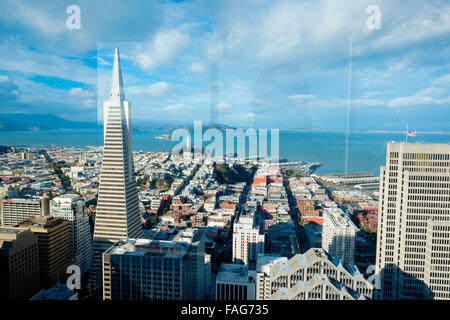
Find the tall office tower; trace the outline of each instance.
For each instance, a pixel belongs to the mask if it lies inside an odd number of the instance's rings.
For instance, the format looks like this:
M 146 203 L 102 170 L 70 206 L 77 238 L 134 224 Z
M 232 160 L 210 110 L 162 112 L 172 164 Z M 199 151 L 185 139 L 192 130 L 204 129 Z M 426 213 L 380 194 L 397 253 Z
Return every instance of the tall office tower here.
M 189 290 L 188 294 L 192 299 L 199 300 L 206 300 L 210 298 L 210 293 L 213 285 L 211 275 L 211 264 L 205 252 L 205 245 L 206 237 L 204 231 L 191 228 L 188 228 L 180 232 L 170 241 L 177 242 L 181 242 L 190 244 L 188 255 L 189 269 L 192 274 L 189 278 Z
M 226 264 L 221 264 L 219 272 L 216 278 L 216 287 L 215 294 L 216 300 L 235 300 L 239 301 L 246 300 L 255 300 L 256 284 L 255 285 L 256 273 L 254 270 L 249 270 L 249 265 Z
M 386 164 L 380 168 L 380 205 L 378 223 L 376 263 L 376 271 L 379 276 L 379 299 L 450 299 L 450 160 L 450 144 L 429 144 L 387 143 Z
M 20 223 L 24 219 L 38 215 L 44 216 L 49 214 L 49 199 L 47 195 L 45 195 L 41 198 L 38 197 L 34 198 L 18 198 L 6 199 L 0 200 L 0 205 L 2 221 L 2 226 L 14 226 Z
M 185 161 L 190 162 L 192 161 L 192 151 L 191 138 L 190 134 L 189 134 L 186 139 L 186 148 L 184 154 L 183 152 L 183 157 Z
M 265 239 L 264 230 L 264 220 L 255 212 L 246 212 L 244 211 L 234 223 L 233 230 L 233 263 L 244 264 L 255 264 L 258 253 L 264 253 L 264 243 Z
M 69 221 L 70 233 L 70 248 L 71 264 L 74 264 L 80 267 L 81 276 L 83 275 L 91 268 L 92 244 L 92 239 L 90 231 L 89 217 L 87 213 L 87 208 L 84 201 L 77 195 L 73 194 L 66 194 L 53 198 L 51 201 L 51 215 L 62 218 Z
M 28 228 L 0 227 L 0 300 L 28 300 L 39 291 L 38 243 L 34 234 Z
M 312 248 L 303 254 L 298 254 L 290 258 L 273 255 L 269 255 L 259 254 L 258 259 L 256 273 L 256 300 L 358 300 L 371 299 L 373 292 L 373 285 L 366 280 L 355 265 L 342 264 L 339 258 L 328 255 L 325 250 L 318 248 Z
M 195 259 L 196 250 L 191 248 L 191 244 L 185 242 L 152 240 L 146 239 L 129 239 L 120 241 L 106 251 L 103 255 L 103 299 L 108 300 L 175 300 L 198 299 L 198 291 L 190 286 L 200 278 L 204 278 L 199 269 L 193 271 L 192 266 Z
M 139 204 L 136 181 L 134 171 L 132 149 L 131 105 L 125 98 L 118 47 L 115 51 L 111 86 L 109 100 L 104 102 L 103 110 L 104 118 L 104 138 L 103 159 L 101 169 L 94 233 L 94 249 L 93 262 L 94 266 L 93 275 L 94 285 L 101 284 L 102 253 L 114 243 L 121 239 L 138 238 L 142 235 L 142 229 L 139 210 Z
M 324 208 L 323 213 L 322 242 L 322 248 L 327 251 L 330 255 L 339 257 L 343 263 L 354 264 L 355 258 L 355 242 L 358 229 L 351 220 L 350 217 L 338 208 Z
M 49 216 L 36 216 L 24 220 L 17 226 L 20 228 L 29 228 L 32 233 L 37 237 L 38 244 L 39 264 L 39 275 L 40 289 L 47 289 L 53 286 L 58 282 L 64 282 L 67 276 L 67 268 L 70 263 L 70 249 L 69 222 L 61 218 Z

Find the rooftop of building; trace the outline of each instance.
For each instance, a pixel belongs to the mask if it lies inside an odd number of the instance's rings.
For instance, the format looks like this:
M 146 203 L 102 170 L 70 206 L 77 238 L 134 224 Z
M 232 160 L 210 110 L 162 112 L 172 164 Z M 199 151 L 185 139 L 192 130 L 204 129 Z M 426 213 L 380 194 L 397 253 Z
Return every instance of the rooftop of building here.
M 60 195 L 52 199 L 53 202 L 55 203 L 59 203 L 59 204 L 76 202 L 80 200 L 81 200 L 80 196 L 76 194 L 62 194 L 64 195 Z
M 175 235 L 170 241 L 189 243 L 189 244 L 193 244 L 201 240 L 205 232 L 197 229 L 191 228 L 187 228 L 183 230 L 182 230 Z
M 258 254 L 257 260 L 256 269 L 259 272 L 264 272 L 268 273 L 270 269 L 271 265 L 272 265 L 277 262 L 283 262 L 288 260 L 287 257 L 281 257 L 280 255 L 274 254 L 269 255 L 267 254 Z
M 41 197 L 31 196 L 27 197 L 23 196 L 24 197 L 16 197 L 5 199 L 4 198 L 3 202 L 8 203 L 16 202 L 33 201 L 39 201 L 43 198 Z
M 27 227 L 43 227 L 41 228 L 47 229 L 63 223 L 65 222 L 68 223 L 68 221 L 63 219 L 59 217 L 49 216 L 32 216 L 34 217 L 27 218 L 21 221 L 18 225 L 18 227 L 26 228 Z
M 31 233 L 28 228 L 7 227 L 0 227 L 0 249 L 2 248 L 6 248 L 11 246 L 11 243 L 21 238 L 26 232 L 30 232 Z M 5 245 L 5 243 L 10 243 L 9 245 Z
M 180 242 L 159 240 L 145 239 L 128 239 L 126 240 L 121 240 L 108 249 L 105 253 L 113 255 L 127 255 L 150 256 L 156 256 L 166 258 L 180 258 L 184 256 L 187 252 L 191 244 Z
M 220 270 L 215 281 L 219 282 L 223 282 L 244 283 L 249 283 L 249 265 L 229 264 L 223 263 L 225 264 L 221 264 Z M 254 281 L 254 278 L 251 279 Z
M 25 228 L 9 227 L 8 227 L 0 227 L 0 240 L 2 237 L 2 235 L 9 235 L 20 234 L 20 233 L 25 231 L 29 229 Z
M 77 292 L 68 289 L 66 284 L 57 284 L 51 288 L 47 290 L 43 290 L 34 296 L 31 300 L 77 300 L 78 294 Z
M 323 215 L 324 217 L 328 217 L 332 224 L 337 227 L 341 226 L 350 228 L 354 228 L 357 229 L 357 228 L 346 213 L 344 213 L 341 209 L 337 208 L 332 208 L 328 207 L 323 209 Z

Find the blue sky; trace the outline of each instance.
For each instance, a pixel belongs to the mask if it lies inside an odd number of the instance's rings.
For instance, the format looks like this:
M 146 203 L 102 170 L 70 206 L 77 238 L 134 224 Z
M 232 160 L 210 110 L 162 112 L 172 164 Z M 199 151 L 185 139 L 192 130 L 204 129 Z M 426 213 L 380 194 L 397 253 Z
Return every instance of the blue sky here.
M 232 0 L 228 1 L 13 1 L 5 2 L 0 17 L 0 99 L 3 112 L 51 113 L 75 120 L 95 121 L 101 117 L 101 107 L 109 89 L 114 46 L 120 46 L 126 98 L 132 101 L 134 120 L 200 120 L 209 122 L 211 105 L 217 110 L 220 123 L 243 127 L 346 129 L 349 62 L 349 43 L 352 38 L 352 72 L 350 110 L 350 129 L 404 129 L 407 122 L 412 130 L 450 130 L 450 44 L 450 5 L 445 1 L 372 1 L 321 0 L 287 1 Z M 81 30 L 71 30 L 66 27 L 66 8 L 73 3 L 81 8 Z M 370 4 L 381 8 L 381 29 L 369 30 L 365 24 L 369 16 L 365 11 Z

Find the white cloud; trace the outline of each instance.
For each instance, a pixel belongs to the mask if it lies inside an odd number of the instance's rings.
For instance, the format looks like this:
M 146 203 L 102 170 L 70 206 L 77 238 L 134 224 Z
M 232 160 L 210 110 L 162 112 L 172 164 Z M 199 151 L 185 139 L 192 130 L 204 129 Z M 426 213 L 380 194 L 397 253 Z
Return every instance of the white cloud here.
M 309 94 L 298 94 L 294 95 L 288 96 L 288 99 L 297 102 L 302 102 L 315 98 L 315 95 Z
M 25 113 L 29 112 L 38 113 L 50 113 L 68 116 L 72 119 L 86 120 L 88 114 L 93 115 L 96 108 L 95 94 L 80 88 L 74 88 L 67 90 L 57 88 L 53 88 L 43 83 L 36 82 L 26 79 L 18 78 L 14 78 L 14 82 L 18 86 L 10 93 L 17 97 L 17 102 L 13 107 L 13 111 Z M 79 109 L 87 112 L 78 113 Z
M 94 96 L 94 93 L 90 91 L 86 90 L 81 89 L 83 88 L 75 87 L 77 88 L 73 88 L 68 91 L 68 96 L 74 96 L 82 98 L 90 98 Z
M 133 86 L 128 88 L 127 91 L 134 95 L 143 95 L 147 94 L 153 97 L 159 97 L 165 95 L 168 91 L 170 87 L 170 86 L 167 82 L 163 81 L 161 81 L 148 86 Z
M 446 74 L 438 78 L 433 81 L 433 84 L 438 85 L 449 85 L 450 83 L 450 74 Z
M 112 64 L 108 62 L 101 58 L 102 57 L 97 56 L 98 63 L 99 62 L 101 63 L 99 64 L 106 65 L 112 65 Z M 122 54 L 121 56 L 122 60 L 124 58 Z
M 379 99 L 371 98 L 372 95 L 364 94 L 362 98 L 351 99 L 350 104 L 352 108 L 359 107 L 367 108 L 370 107 L 380 107 L 401 108 L 419 105 L 435 105 L 450 104 L 450 96 L 446 96 L 446 90 L 441 88 L 430 87 L 419 91 L 416 94 L 409 96 L 398 97 L 390 99 Z M 345 107 L 347 104 L 347 99 L 337 98 L 336 99 L 324 100 L 314 100 L 308 103 L 308 107 L 315 109 L 324 108 L 334 108 Z
M 51 15 L 52 10 L 47 10 L 50 9 L 46 7 L 40 8 L 34 7 L 33 5 L 27 4 L 21 1 L 14 1 L 8 4 L 12 5 L 11 6 L 9 12 L 11 14 L 21 23 L 26 26 L 33 30 L 35 30 L 47 37 L 52 38 L 66 31 L 65 18 L 69 15 L 64 15 L 64 11 L 59 17 L 59 19 Z
M 441 95 L 445 94 L 446 90 L 442 88 L 436 87 L 429 87 L 425 89 L 423 89 L 421 90 L 416 93 L 416 96 L 441 96 Z
M 255 113 L 251 112 L 244 114 L 241 116 L 239 117 L 242 118 L 248 118 L 246 119 L 250 118 L 254 118 L 256 116 Z
M 220 103 L 216 105 L 215 104 L 214 109 L 219 111 L 223 113 L 229 113 L 233 112 L 234 109 L 232 105 L 228 103 Z
M 79 106 L 80 109 L 92 109 L 96 108 L 96 100 L 92 99 L 88 99 L 81 101 L 81 104 Z
M 10 43 L 5 43 L 0 46 L 0 69 L 10 71 L 50 77 L 54 77 L 83 83 L 91 85 L 96 85 L 96 73 L 95 69 L 88 67 L 81 61 L 77 59 L 67 59 L 49 53 L 39 52 L 35 50 L 31 50 L 22 45 Z
M 192 72 L 197 73 L 201 73 L 205 72 L 206 68 L 205 67 L 202 63 L 198 62 L 194 62 L 189 65 L 189 70 Z
M 450 103 L 450 97 L 442 97 L 446 93 L 446 89 L 434 87 L 430 87 L 419 91 L 415 94 L 410 96 L 398 97 L 390 100 L 387 104 L 390 107 L 405 107 L 417 105 L 438 105 L 443 104 Z
M 208 48 L 208 55 L 215 47 L 218 52 L 225 52 L 233 56 L 252 59 L 260 59 L 266 61 L 270 58 L 272 63 L 285 59 L 301 59 L 312 55 L 316 56 L 338 51 L 340 55 L 348 53 L 348 38 L 352 33 L 359 39 L 364 32 L 366 16 L 366 6 L 371 3 L 355 2 L 350 6 L 346 0 L 340 0 L 330 1 L 320 0 L 318 1 L 283 1 L 271 2 L 263 6 L 256 4 L 245 10 L 232 10 L 233 14 L 224 13 L 223 22 L 220 27 L 223 38 L 219 39 L 220 43 Z
M 150 70 L 160 65 L 168 62 L 175 58 L 181 50 L 189 45 L 190 41 L 190 36 L 177 30 L 165 30 L 159 32 L 148 42 L 142 45 L 138 45 L 136 49 L 136 60 L 139 66 L 144 70 Z
M 378 0 L 376 4 L 381 8 L 381 30 L 369 30 L 366 25 L 366 21 L 370 15 L 366 13 L 367 6 L 374 4 L 372 0 L 353 1 L 350 6 L 347 0 L 331 0 L 301 1 L 281 0 L 274 2 L 237 4 L 235 1 L 224 5 L 220 13 L 218 32 L 221 36 L 213 40 L 205 52 L 211 57 L 211 52 L 221 52 L 224 58 L 252 61 L 277 63 L 287 59 L 305 63 L 323 63 L 329 61 L 339 61 L 348 57 L 349 45 L 349 38 L 353 37 L 353 57 L 370 56 L 379 53 L 386 56 L 386 49 L 406 48 L 409 44 L 419 49 L 428 40 L 432 43 L 434 37 L 450 34 L 450 6 L 437 2 L 415 0 L 405 3 L 398 1 Z M 407 62 L 400 61 L 391 66 L 391 71 L 401 70 L 408 67 Z M 395 56 L 398 52 L 393 52 L 389 57 Z
M 195 110 L 194 109 L 192 106 L 190 106 L 183 104 L 176 104 L 174 105 L 170 105 L 163 108 L 163 110 L 168 112 L 175 113 L 189 113 Z
M 222 41 L 215 39 L 210 41 L 208 45 L 206 54 L 209 60 L 216 62 L 220 60 L 223 54 L 224 49 L 224 45 Z
M 350 102 L 351 107 L 383 107 L 400 108 L 418 105 L 440 105 L 450 103 L 450 97 L 446 97 L 446 89 L 435 87 L 430 87 L 418 91 L 418 92 L 413 95 L 407 96 L 397 97 L 390 99 L 376 99 L 371 97 L 379 94 L 379 92 L 367 92 L 363 94 L 362 98 L 351 99 Z M 347 99 L 332 99 L 330 100 L 317 100 L 308 104 L 309 107 L 318 108 L 343 107 L 347 105 Z
M 391 5 L 391 10 L 383 10 L 389 15 L 396 18 L 394 23 L 391 24 L 388 32 L 382 35 L 368 46 L 372 48 L 382 48 L 384 49 L 400 47 L 407 44 L 417 42 L 446 34 L 450 32 L 450 5 L 436 5 L 431 2 L 417 1 L 420 6 L 419 11 L 414 3 L 407 7 L 401 6 L 396 7 Z
M 158 82 L 149 86 L 149 92 L 153 97 L 157 97 L 165 94 L 169 89 L 169 85 L 167 82 L 163 81 L 162 82 Z
M 10 80 L 8 76 L 0 75 L 0 82 L 4 83 L 6 82 L 10 82 Z

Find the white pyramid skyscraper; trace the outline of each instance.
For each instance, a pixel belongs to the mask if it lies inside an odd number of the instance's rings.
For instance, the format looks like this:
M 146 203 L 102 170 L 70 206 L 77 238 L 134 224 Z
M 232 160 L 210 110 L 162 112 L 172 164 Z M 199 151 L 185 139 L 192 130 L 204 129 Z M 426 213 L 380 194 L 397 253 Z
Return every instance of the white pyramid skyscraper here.
M 131 103 L 125 100 L 124 89 L 118 47 L 115 51 L 111 85 L 109 100 L 105 101 L 103 106 L 104 128 L 104 145 L 98 196 L 94 234 L 94 274 L 101 271 L 101 254 L 114 243 L 121 239 L 132 238 L 139 238 L 142 234 L 142 229 L 139 210 L 139 203 L 133 163 L 132 148 Z M 97 278 L 97 283 L 101 279 Z

